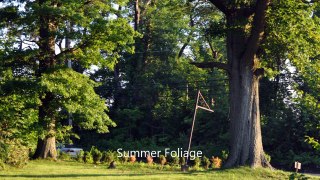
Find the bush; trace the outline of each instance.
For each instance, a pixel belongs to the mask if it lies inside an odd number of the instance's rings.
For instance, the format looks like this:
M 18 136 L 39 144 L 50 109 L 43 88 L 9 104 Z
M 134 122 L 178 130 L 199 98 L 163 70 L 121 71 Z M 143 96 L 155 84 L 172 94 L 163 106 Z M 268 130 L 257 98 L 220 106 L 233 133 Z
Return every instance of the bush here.
M 92 156 L 92 158 L 95 165 L 96 163 L 97 165 L 98 161 L 99 163 L 102 157 L 102 153 L 94 146 L 92 146 L 90 153 Z
M 86 151 L 84 152 L 83 161 L 85 163 L 92 163 L 93 161 L 92 157 L 90 152 Z
M 68 153 L 61 151 L 59 151 L 59 159 L 64 160 L 70 160 L 71 158 L 71 157 Z
M 205 155 L 202 160 L 203 166 L 205 169 L 208 169 L 211 163 L 209 159 L 209 157 L 208 159 Z
M 159 162 L 162 166 L 165 165 L 165 164 L 167 161 L 164 155 L 160 155 L 159 160 L 161 162 Z
M 81 162 L 83 162 L 84 152 L 83 150 L 80 150 L 78 154 L 77 152 L 76 159 L 76 161 Z
M 265 153 L 265 157 L 266 161 L 270 163 L 271 161 L 271 156 L 269 154 Z
M 186 159 L 184 157 L 180 157 L 180 162 L 179 162 L 181 166 L 186 164 Z
M 124 152 L 122 158 L 121 156 L 121 160 L 123 163 L 128 162 L 129 158 L 128 153 Z
M 215 168 L 221 168 L 222 160 L 218 157 L 214 157 L 216 158 L 212 157 L 211 161 L 212 159 L 212 167 Z
M 194 166 L 195 168 L 199 168 L 201 163 L 201 161 L 199 157 L 196 157 L 194 160 Z
M 146 159 L 148 164 L 151 165 L 153 164 L 153 157 L 149 155 L 148 155 Z
M 170 156 L 169 161 L 172 165 L 178 165 L 179 163 L 179 158 L 175 152 L 173 155 L 174 156 Z
M 24 146 L 19 142 L 14 140 L 13 142 L 12 140 L 8 146 L 8 151 L 7 157 L 5 161 L 5 163 L 12 166 L 17 167 L 19 168 L 24 166 L 28 163 L 29 157 L 29 149 L 25 146 Z
M 115 156 L 114 152 L 110 151 L 104 151 L 102 155 L 101 162 L 109 164 L 110 163 L 113 161 L 115 161 Z
M 133 155 L 134 156 L 130 156 L 130 162 L 133 163 L 136 161 L 136 157 Z
M 4 165 L 6 158 L 7 160 L 8 152 L 8 146 L 4 143 L 0 141 L 0 170 L 4 169 L 5 167 L 5 163 Z

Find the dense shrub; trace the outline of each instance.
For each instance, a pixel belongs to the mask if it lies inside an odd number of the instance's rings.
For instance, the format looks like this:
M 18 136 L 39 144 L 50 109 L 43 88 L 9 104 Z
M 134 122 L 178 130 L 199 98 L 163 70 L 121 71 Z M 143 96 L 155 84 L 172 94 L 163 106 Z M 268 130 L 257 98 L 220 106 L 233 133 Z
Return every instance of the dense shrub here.
M 122 158 L 121 156 L 121 160 L 123 163 L 128 162 L 129 158 L 128 153 L 124 152 Z
M 24 146 L 18 141 L 14 141 L 16 140 L 12 141 L 8 145 L 8 151 L 7 157 L 5 161 L 6 164 L 16 167 L 20 167 L 19 168 L 24 166 L 28 163 L 29 157 L 29 149 L 25 146 Z
M 83 162 L 84 152 L 83 150 L 80 150 L 78 154 L 77 152 L 76 159 L 78 162 Z
M 94 146 L 93 145 L 90 151 L 90 155 L 91 153 L 94 164 L 97 164 L 99 161 L 100 163 L 100 161 L 102 157 L 102 153 Z
M 196 157 L 194 160 L 194 166 L 195 168 L 199 168 L 201 163 L 201 161 L 199 157 Z
M 179 163 L 179 158 L 176 153 L 172 153 L 174 154 L 171 156 L 170 155 L 169 162 L 173 165 L 178 165 Z
M 71 158 L 71 157 L 68 153 L 61 151 L 59 151 L 59 155 L 58 158 L 62 160 L 70 160 Z
M 110 163 L 113 161 L 116 161 L 116 157 L 114 152 L 110 151 L 104 151 L 102 155 L 101 162 L 109 164 Z
M 93 161 L 92 157 L 90 152 L 86 151 L 85 150 L 83 157 L 83 162 L 86 163 L 92 163 Z
M 4 165 L 6 159 L 8 155 L 8 146 L 4 143 L 0 141 L 0 170 L 4 169 L 5 165 L 5 163 Z
M 208 169 L 211 163 L 209 159 L 209 157 L 208 159 L 205 155 L 202 160 L 203 167 L 206 169 Z

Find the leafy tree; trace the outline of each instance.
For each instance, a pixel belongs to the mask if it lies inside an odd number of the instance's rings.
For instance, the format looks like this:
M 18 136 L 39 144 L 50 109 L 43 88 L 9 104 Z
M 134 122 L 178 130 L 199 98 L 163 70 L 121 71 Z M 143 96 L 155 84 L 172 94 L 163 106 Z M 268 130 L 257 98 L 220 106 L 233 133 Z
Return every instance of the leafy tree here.
M 105 148 L 115 149 L 119 147 L 128 148 L 161 148 L 158 146 L 186 147 L 194 110 L 195 96 L 199 87 L 208 99 L 214 98 L 217 102 L 216 114 L 208 116 L 204 112 L 196 125 L 196 135 L 193 142 L 201 147 L 194 147 L 205 151 L 210 155 L 214 152 L 220 154 L 222 149 L 226 146 L 225 139 L 219 140 L 221 136 L 226 137 L 227 117 L 227 101 L 226 76 L 223 71 L 209 70 L 201 70 L 189 64 L 190 58 L 187 53 L 189 49 L 194 52 L 196 59 L 206 59 L 212 54 L 210 49 L 203 43 L 199 43 L 203 39 L 207 43 L 207 39 L 199 35 L 203 33 L 211 16 L 220 20 L 216 12 L 211 12 L 205 20 L 201 19 L 200 15 L 194 16 L 190 11 L 203 11 L 200 7 L 194 7 L 188 2 L 178 1 L 136 1 L 129 4 L 129 13 L 132 13 L 134 26 L 141 36 L 135 38 L 135 54 L 124 54 L 113 70 L 103 68 L 91 74 L 92 78 L 101 81 L 102 85 L 96 88 L 98 93 L 109 100 L 111 118 L 115 120 L 118 126 L 114 129 L 112 134 L 98 137 L 112 139 L 108 141 L 90 142 L 92 137 L 98 138 L 94 132 L 88 132 L 88 138 L 80 140 L 80 144 L 90 144 Z M 212 5 L 204 8 L 207 13 Z M 214 48 L 223 48 L 223 46 L 214 46 Z M 210 145 L 210 148 L 202 148 Z M 223 39 L 219 37 L 217 41 Z M 195 39 L 199 39 L 198 44 Z M 211 138 L 209 142 L 207 138 Z
M 290 66 L 285 60 L 289 59 L 292 63 L 299 71 L 303 70 L 310 65 L 310 58 L 314 57 L 319 47 L 318 43 L 313 40 L 319 37 L 318 31 L 317 18 L 313 18 L 312 14 L 317 3 L 289 1 L 273 2 L 267 0 L 247 1 L 233 1 L 209 0 L 223 14 L 224 18 L 223 24 L 213 24 L 213 27 L 209 27 L 209 31 L 215 33 L 217 29 L 221 29 L 225 27 L 225 40 L 227 56 L 226 63 L 215 61 L 200 63 L 195 64 L 199 67 L 204 68 L 217 68 L 225 70 L 229 76 L 230 102 L 230 122 L 231 148 L 228 160 L 225 164 L 225 167 L 229 167 L 247 164 L 247 163 L 253 167 L 262 166 L 270 166 L 265 157 L 262 143 L 259 100 L 259 80 L 266 72 L 270 75 L 278 70 L 279 65 Z
M 6 110 L 1 112 L 2 117 L 13 125 L 16 118 L 24 124 L 33 122 L 38 138 L 37 148 L 34 157 L 44 158 L 49 157 L 56 158 L 56 137 L 63 137 L 71 129 L 62 123 L 66 117 L 65 112 L 73 113 L 76 124 L 85 129 L 95 129 L 99 132 L 108 132 L 108 126 L 116 126 L 106 113 L 107 109 L 105 103 L 94 91 L 96 84 L 85 75 L 65 67 L 66 60 L 71 60 L 85 68 L 89 68 L 93 65 L 103 67 L 112 68 L 120 56 L 120 52 L 132 52 L 132 48 L 129 44 L 133 43 L 134 32 L 125 18 L 120 17 L 125 12 L 113 8 L 117 5 L 123 5 L 126 1 L 60 1 L 40 0 L 34 1 L 24 0 L 22 1 L 3 1 L 0 13 L 1 19 L 1 70 L 7 74 L 5 78 L 1 78 L 1 109 Z M 64 46 L 63 42 L 68 40 L 70 44 Z

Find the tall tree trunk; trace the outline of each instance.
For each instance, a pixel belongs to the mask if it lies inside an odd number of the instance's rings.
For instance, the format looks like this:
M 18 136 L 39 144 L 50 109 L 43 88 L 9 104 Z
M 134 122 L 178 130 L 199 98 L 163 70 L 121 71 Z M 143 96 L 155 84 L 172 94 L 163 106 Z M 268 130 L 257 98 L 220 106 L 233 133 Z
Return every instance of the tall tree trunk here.
M 56 160 L 57 156 L 56 149 L 55 132 L 56 134 L 55 127 L 56 122 L 55 117 L 55 109 L 53 109 L 51 104 L 54 99 L 54 95 L 50 92 L 45 92 L 45 97 L 41 97 L 41 106 L 39 106 L 39 123 L 42 127 L 46 133 L 44 139 L 39 138 L 37 147 L 36 152 L 33 157 L 36 158 L 45 158 L 50 157 Z M 54 67 L 56 63 L 55 56 L 55 33 L 57 26 L 54 20 L 53 21 L 54 17 L 50 17 L 49 15 L 41 14 L 39 17 L 40 26 L 39 31 L 39 48 L 40 52 L 39 61 L 39 70 L 38 77 L 39 77 L 48 70 Z M 44 4 L 45 0 L 39 0 L 39 5 L 40 7 Z M 52 2 L 52 7 L 57 7 L 56 2 Z
M 259 98 L 259 78 L 263 73 L 263 69 L 258 68 L 259 60 L 257 56 L 257 51 L 260 45 L 261 38 L 263 37 L 264 31 L 266 11 L 271 0 L 258 0 L 249 8 L 245 6 L 239 8 L 237 4 L 228 4 L 222 0 L 210 0 L 218 9 L 226 15 L 227 23 L 227 54 L 228 64 L 216 62 L 202 63 L 195 64 L 201 68 L 212 68 L 214 67 L 226 70 L 229 75 L 230 99 L 230 133 L 231 137 L 230 142 L 231 147 L 228 159 L 224 166 L 228 168 L 243 165 L 249 165 L 252 167 L 266 166 L 271 167 L 265 156 L 262 144 L 262 140 L 260 119 Z
M 230 167 L 248 164 L 253 167 L 266 166 L 270 166 L 270 164 L 266 161 L 262 144 L 262 140 L 260 120 L 259 97 L 259 75 L 256 75 L 255 72 L 251 66 L 244 65 L 239 68 L 234 68 L 231 73 L 230 82 L 230 121 L 231 147 L 230 156 L 224 167 Z
M 245 14 L 240 14 L 243 12 L 239 12 L 234 14 L 229 15 L 227 19 L 227 26 L 230 27 L 239 27 L 231 29 L 227 34 L 227 45 L 229 70 L 230 102 L 230 124 L 231 146 L 230 155 L 224 167 L 232 167 L 247 164 L 253 167 L 266 166 L 272 167 L 266 160 L 262 144 L 262 140 L 260 120 L 259 97 L 259 77 L 263 74 L 263 70 L 257 69 L 258 59 L 256 56 L 256 47 L 251 48 L 252 44 L 246 34 L 246 25 L 239 26 L 241 21 L 238 17 L 243 17 L 242 22 L 246 22 L 248 18 Z

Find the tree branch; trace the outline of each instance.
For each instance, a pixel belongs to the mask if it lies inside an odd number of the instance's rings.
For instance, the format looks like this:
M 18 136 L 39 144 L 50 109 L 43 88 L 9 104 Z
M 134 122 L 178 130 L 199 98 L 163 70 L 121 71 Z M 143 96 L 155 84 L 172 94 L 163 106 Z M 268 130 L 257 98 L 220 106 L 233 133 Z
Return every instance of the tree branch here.
M 181 58 L 185 49 L 188 45 L 191 39 L 189 36 L 186 43 L 184 43 L 184 44 L 181 48 L 178 54 L 178 58 Z
M 187 40 L 181 48 L 178 54 L 178 58 L 182 58 L 180 57 L 182 56 L 185 49 L 189 44 L 191 40 L 191 38 L 193 31 L 191 31 L 187 39 Z M 191 14 L 189 18 L 190 18 L 189 26 L 192 28 L 193 28 L 195 24 L 193 18 Z M 190 4 L 189 2 L 189 6 L 191 6 Z
M 200 63 L 196 62 L 191 62 L 190 64 L 197 66 L 199 68 L 216 68 L 224 70 L 228 72 L 230 71 L 229 68 L 229 66 L 227 64 L 218 62 L 198 62 Z
M 253 57 L 259 47 L 261 39 L 262 39 L 265 27 L 265 21 L 266 11 L 270 2 L 270 0 L 257 0 L 255 10 L 254 18 L 252 26 L 251 33 L 250 37 L 249 37 L 247 42 L 247 46 L 242 58 L 243 60 L 248 61 L 253 60 L 251 59 L 254 59 L 249 57 Z
M 208 37 L 206 35 L 205 37 L 209 45 L 212 55 L 213 58 L 216 59 L 218 58 L 218 52 L 215 50 L 214 49 Z
M 228 14 L 228 10 L 229 11 L 226 5 L 224 0 L 209 0 L 212 4 L 222 12 L 225 14 Z

